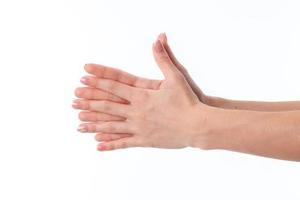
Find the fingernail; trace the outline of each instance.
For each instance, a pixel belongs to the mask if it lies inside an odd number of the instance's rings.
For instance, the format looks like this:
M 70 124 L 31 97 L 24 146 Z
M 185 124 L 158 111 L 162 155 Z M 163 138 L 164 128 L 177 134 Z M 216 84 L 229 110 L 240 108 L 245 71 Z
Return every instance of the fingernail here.
M 84 84 L 88 84 L 89 82 L 87 77 L 83 77 L 79 80 Z
M 106 148 L 104 144 L 102 143 L 99 144 L 97 149 L 100 151 L 102 151 L 106 150 Z
M 155 44 L 155 50 L 159 53 L 161 53 L 163 50 L 163 48 L 161 43 L 158 39 Z
M 87 132 L 88 131 L 86 126 L 84 125 L 78 125 L 80 126 L 76 129 L 80 132 Z
M 75 108 L 79 108 L 80 107 L 80 103 L 76 100 L 74 100 L 72 104 L 72 107 Z

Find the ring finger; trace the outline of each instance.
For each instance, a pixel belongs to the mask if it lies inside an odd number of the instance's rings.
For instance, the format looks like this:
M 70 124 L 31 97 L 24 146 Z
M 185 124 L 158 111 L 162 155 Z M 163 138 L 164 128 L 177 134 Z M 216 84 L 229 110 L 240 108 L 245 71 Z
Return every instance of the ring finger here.
M 125 118 L 118 116 L 116 116 L 104 113 L 99 112 L 85 111 L 81 111 L 79 114 L 79 118 L 81 121 L 90 122 L 108 121 L 120 121 L 125 120 Z

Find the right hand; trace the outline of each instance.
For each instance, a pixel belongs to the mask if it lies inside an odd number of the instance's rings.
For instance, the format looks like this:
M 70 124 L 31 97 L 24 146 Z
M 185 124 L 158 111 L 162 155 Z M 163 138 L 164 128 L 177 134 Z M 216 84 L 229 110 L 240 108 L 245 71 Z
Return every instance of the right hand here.
M 206 102 L 208 98 L 197 85 L 191 77 L 185 67 L 178 61 L 167 42 L 167 38 L 165 33 L 163 33 L 159 35 L 158 38 L 162 43 L 169 56 L 173 63 L 176 67 L 183 75 L 190 86 L 195 94 L 196 94 L 198 98 L 202 103 L 206 103 Z

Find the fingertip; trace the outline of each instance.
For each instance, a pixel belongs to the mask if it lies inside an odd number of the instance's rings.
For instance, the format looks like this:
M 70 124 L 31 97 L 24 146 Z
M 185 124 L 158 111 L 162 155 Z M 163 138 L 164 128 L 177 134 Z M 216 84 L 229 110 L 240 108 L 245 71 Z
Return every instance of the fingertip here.
M 102 142 L 103 143 L 99 143 L 97 146 L 97 150 L 99 151 L 103 151 L 108 150 L 107 146 Z
M 85 133 L 89 131 L 87 125 L 85 124 L 80 124 L 77 129 L 77 131 L 82 132 L 80 133 Z
M 83 76 L 80 80 L 80 82 L 86 85 L 90 84 L 89 83 L 89 77 L 87 76 Z
M 82 93 L 82 92 L 81 88 L 76 88 L 74 92 L 75 96 L 77 97 L 81 97 Z
M 160 33 L 158 37 L 159 38 L 157 39 L 161 41 L 161 43 L 166 44 L 167 42 L 167 37 L 165 32 L 161 33 Z
M 75 109 L 79 109 L 81 107 L 80 100 L 79 99 L 75 99 L 74 101 L 73 99 L 72 107 Z
M 165 32 L 163 34 L 164 39 L 167 41 L 167 36 Z
M 89 73 L 93 71 L 94 67 L 93 67 L 92 63 L 86 63 L 84 66 L 85 71 Z

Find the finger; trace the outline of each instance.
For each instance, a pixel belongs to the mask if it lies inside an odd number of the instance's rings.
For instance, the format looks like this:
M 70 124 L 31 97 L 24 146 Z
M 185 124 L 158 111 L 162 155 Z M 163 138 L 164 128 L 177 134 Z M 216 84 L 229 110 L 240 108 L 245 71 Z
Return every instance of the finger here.
M 154 89 L 158 89 L 161 83 L 161 80 L 148 79 L 139 77 L 133 75 L 118 69 L 102 65 L 89 63 L 91 64 L 86 64 L 84 68 L 85 68 L 86 72 L 87 72 L 96 76 L 99 78 L 109 79 L 113 80 L 132 86 L 141 88 Z
M 93 100 L 106 100 L 121 103 L 127 103 L 129 102 L 119 97 L 105 91 L 100 90 L 98 89 L 87 87 L 78 87 L 80 88 L 76 88 L 75 92 L 75 96 L 79 98 L 81 98 Z
M 156 40 L 156 41 L 153 45 L 153 53 L 155 60 L 157 64 L 160 68 L 166 79 L 167 78 L 168 78 L 178 74 L 179 73 L 176 67 L 173 63 L 169 57 L 160 40 Z
M 185 74 L 186 73 L 186 69 L 183 66 L 178 60 L 176 57 L 168 44 L 167 39 L 167 37 L 165 33 L 163 33 L 159 35 L 158 38 L 161 42 L 166 51 L 170 58 L 173 63 L 181 73 Z
M 75 101 L 74 99 L 72 106 L 76 109 L 87 110 L 100 112 L 108 114 L 115 115 L 123 117 L 129 116 L 128 115 L 129 110 L 130 112 L 129 105 L 121 104 L 113 102 L 108 101 L 96 100 L 90 100 L 80 99 L 76 99 Z
M 132 134 L 122 133 L 98 133 L 95 135 L 95 139 L 99 142 L 104 142 L 117 140 L 123 138 L 130 137 L 134 136 Z
M 92 123 L 83 123 L 79 125 L 77 131 L 85 133 L 85 132 L 92 133 L 100 132 L 109 133 L 126 133 L 130 131 L 128 123 L 124 122 L 117 121 L 111 122 L 110 120 L 110 122 Z
M 108 114 L 99 112 L 83 111 L 82 110 L 79 114 L 79 119 L 82 121 L 91 122 L 108 121 L 120 121 L 125 120 L 125 118 Z
M 89 86 L 98 88 L 99 89 L 110 93 L 120 97 L 127 100 L 131 100 L 131 97 L 138 92 L 138 88 L 135 88 L 131 86 L 112 80 L 108 79 L 104 79 L 90 76 L 86 76 L 81 79 L 83 83 Z
M 165 33 L 163 33 L 158 36 L 158 39 L 162 42 L 163 46 L 167 52 L 170 58 L 179 71 L 182 73 L 189 84 L 192 88 L 195 93 L 198 97 L 199 100 L 203 102 L 204 101 L 203 98 L 202 94 L 203 94 L 202 90 L 200 89 L 189 74 L 185 67 L 180 63 L 172 51 L 167 41 L 167 37 Z
M 97 147 L 98 150 L 100 151 L 104 151 L 120 149 L 125 148 L 133 147 L 137 147 L 138 145 L 137 141 L 136 141 L 135 137 L 125 137 L 127 138 L 122 138 L 118 140 L 106 142 L 99 143 Z

